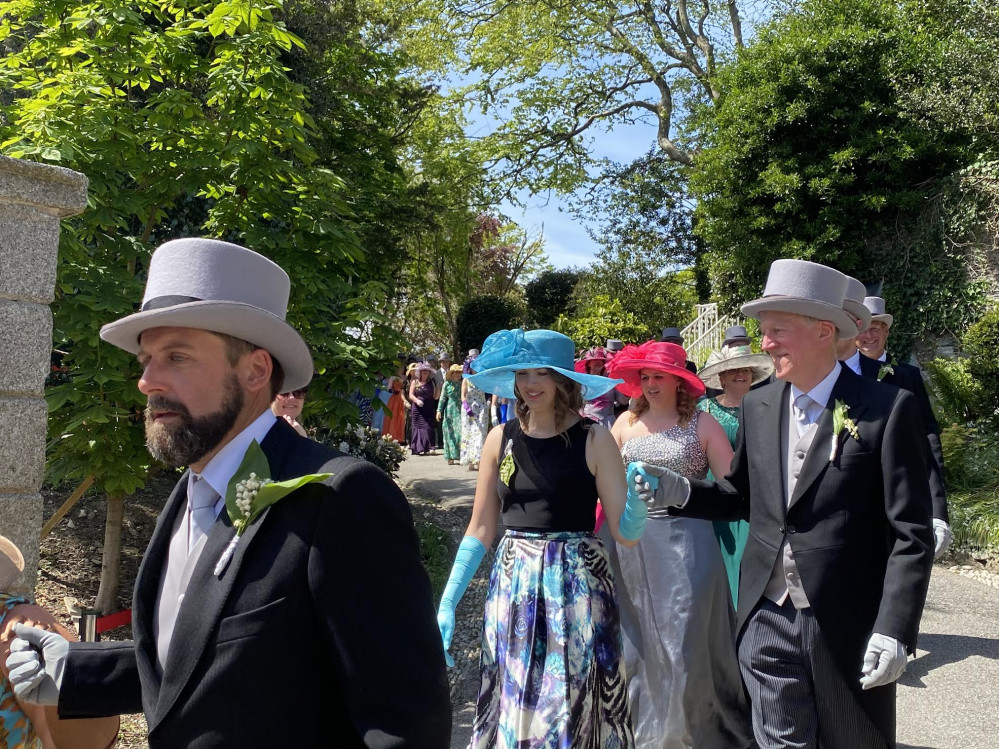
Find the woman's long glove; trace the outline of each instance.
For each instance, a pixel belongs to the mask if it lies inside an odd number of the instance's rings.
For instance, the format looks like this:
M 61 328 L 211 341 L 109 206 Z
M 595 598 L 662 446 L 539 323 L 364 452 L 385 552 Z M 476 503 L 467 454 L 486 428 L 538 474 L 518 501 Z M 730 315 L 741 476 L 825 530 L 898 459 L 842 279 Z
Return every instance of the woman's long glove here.
M 627 475 L 627 500 L 619 522 L 619 532 L 622 537 L 631 540 L 636 540 L 640 538 L 644 530 L 647 520 L 648 509 L 646 503 L 637 491 L 636 479 L 639 469 L 639 464 L 631 463 L 628 468 Z
M 455 627 L 455 609 L 485 554 L 486 548 L 475 536 L 465 536 L 459 546 L 450 576 L 444 590 L 440 604 L 437 617 L 445 653 L 445 660 L 448 667 L 454 666 L 454 660 L 449 651 Z

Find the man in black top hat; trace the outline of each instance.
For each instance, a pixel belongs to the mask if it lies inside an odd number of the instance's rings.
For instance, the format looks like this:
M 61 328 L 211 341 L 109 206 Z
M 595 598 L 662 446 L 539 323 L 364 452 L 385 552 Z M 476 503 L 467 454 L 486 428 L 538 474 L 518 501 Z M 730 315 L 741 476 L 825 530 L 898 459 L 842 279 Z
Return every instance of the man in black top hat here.
M 667 327 L 662 329 L 661 341 L 666 342 L 673 343 L 682 347 L 684 339 L 683 339 L 679 328 L 673 327 Z M 692 360 L 688 357 L 685 365 L 688 370 L 696 374 L 697 367 Z

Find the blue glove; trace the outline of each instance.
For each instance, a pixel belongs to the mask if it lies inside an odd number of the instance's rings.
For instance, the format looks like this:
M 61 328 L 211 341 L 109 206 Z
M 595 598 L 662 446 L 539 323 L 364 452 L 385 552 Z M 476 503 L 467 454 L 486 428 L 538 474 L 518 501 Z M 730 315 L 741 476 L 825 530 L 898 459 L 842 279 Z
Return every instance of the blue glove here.
M 627 501 L 619 522 L 619 532 L 622 537 L 631 540 L 636 540 L 640 538 L 644 530 L 647 521 L 648 507 L 638 493 L 636 483 L 636 477 L 640 475 L 640 463 L 630 463 L 627 472 Z
M 452 640 L 455 623 L 455 608 L 467 588 L 486 552 L 485 546 L 475 536 L 465 536 L 459 546 L 450 576 L 444 590 L 437 615 L 437 619 L 445 652 L 445 660 L 448 667 L 454 666 L 454 660 L 448 651 Z

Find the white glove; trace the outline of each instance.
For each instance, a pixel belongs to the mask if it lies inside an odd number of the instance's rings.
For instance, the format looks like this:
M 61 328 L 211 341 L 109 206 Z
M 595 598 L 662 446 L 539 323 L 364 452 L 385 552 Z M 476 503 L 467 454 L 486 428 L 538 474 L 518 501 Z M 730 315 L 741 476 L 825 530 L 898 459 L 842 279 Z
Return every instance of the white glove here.
M 859 680 L 864 690 L 886 685 L 896 681 L 905 671 L 907 664 L 907 656 L 905 646 L 894 638 L 882 634 L 874 633 L 870 638 L 864 658 L 862 669 L 863 677 Z
M 686 478 L 667 468 L 643 462 L 638 462 L 632 465 L 637 466 L 637 472 L 634 478 L 636 491 L 639 498 L 646 503 L 649 509 L 659 509 L 670 506 L 679 507 L 685 505 L 690 493 L 690 483 Z
M 499 413 L 497 406 L 493 405 L 490 412 L 491 416 L 491 423 L 494 425 L 500 424 Z
M 10 681 L 18 699 L 34 704 L 53 706 L 57 704 L 69 649 L 69 641 L 57 633 L 15 623 L 13 630 L 16 636 L 11 642 L 10 653 L 6 661 Z
M 938 558 L 947 550 L 951 543 L 953 536 L 950 526 L 946 521 L 937 518 L 933 518 L 933 526 L 935 545 L 934 558 Z

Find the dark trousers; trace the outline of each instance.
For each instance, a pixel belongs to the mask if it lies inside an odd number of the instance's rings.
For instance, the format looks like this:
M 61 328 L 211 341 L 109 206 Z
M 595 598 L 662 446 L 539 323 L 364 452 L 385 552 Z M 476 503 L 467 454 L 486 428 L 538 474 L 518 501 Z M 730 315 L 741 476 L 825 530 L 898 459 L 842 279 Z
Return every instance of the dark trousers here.
M 738 648 L 740 670 L 750 698 L 754 733 L 759 749 L 885 749 L 890 743 L 864 710 L 836 662 L 810 609 L 795 609 L 789 598 L 782 607 L 763 597 L 743 629 Z

